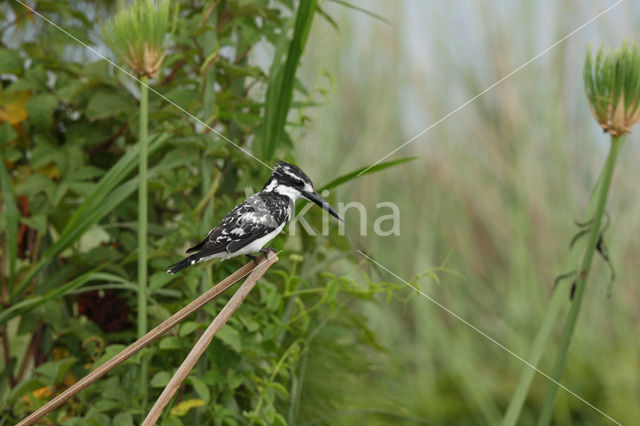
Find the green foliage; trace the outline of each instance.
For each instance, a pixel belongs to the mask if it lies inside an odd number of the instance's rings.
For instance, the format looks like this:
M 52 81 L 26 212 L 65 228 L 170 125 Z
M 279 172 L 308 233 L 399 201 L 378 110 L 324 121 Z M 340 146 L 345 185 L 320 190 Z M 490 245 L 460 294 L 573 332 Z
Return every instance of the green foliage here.
M 102 179 L 93 186 L 91 191 L 79 207 L 74 211 L 57 238 L 42 254 L 38 263 L 31 267 L 25 277 L 16 286 L 12 293 L 14 297 L 19 297 L 27 286 L 44 265 L 54 257 L 71 246 L 99 221 L 138 189 L 136 179 L 131 179 L 125 183 L 121 183 L 132 171 L 137 163 L 138 155 L 138 147 L 132 147 L 109 169 Z M 167 137 L 159 134 L 157 143 L 152 145 L 151 152 L 160 147 Z M 0 324 L 5 320 L 0 319 Z
M 140 157 L 138 99 L 129 79 L 102 59 L 87 63 L 84 48 L 49 25 L 29 22 L 2 28 L 0 56 L 0 137 L 2 208 L 2 265 L 0 328 L 3 340 L 0 376 L 0 414 L 4 422 L 14 423 L 135 340 L 138 290 L 137 276 L 139 212 L 136 201 Z M 378 292 L 391 293 L 392 286 L 370 281 L 347 254 L 348 242 L 333 231 L 331 238 L 281 235 L 274 243 L 285 252 L 220 334 L 163 417 L 163 424 L 241 424 L 251 420 L 259 424 L 285 423 L 298 415 L 301 387 L 307 372 L 301 363 L 314 348 L 329 346 L 356 356 L 367 347 L 379 350 L 361 315 L 350 311 L 354 303 L 370 303 Z M 294 79 L 315 9 L 304 1 L 296 13 L 290 3 L 213 1 L 203 7 L 185 0 L 171 13 L 167 2 L 153 3 L 163 16 L 176 13 L 175 31 L 158 23 L 158 16 L 142 13 L 152 2 L 136 2 L 128 15 L 118 15 L 107 33 L 111 45 L 121 54 L 135 34 L 162 50 L 167 37 L 172 39 L 153 87 L 246 149 L 251 149 L 265 115 L 280 129 L 269 150 L 292 156 L 286 117 L 291 108 L 302 110 L 306 104 L 294 102 L 296 94 L 308 91 Z M 174 278 L 163 271 L 244 196 L 246 187 L 263 186 L 264 166 L 211 133 L 196 126 L 182 113 L 153 94 L 149 96 L 148 253 L 140 259 L 149 268 L 148 317 L 153 327 L 246 261 L 242 259 L 190 268 Z M 137 424 L 144 416 L 144 395 L 137 384 L 143 379 L 150 385 L 149 398 L 154 398 L 227 298 L 223 297 L 52 413 L 48 418 L 55 424 Z M 107 22 L 112 11 L 100 1 L 79 3 L 43 2 L 41 12 L 87 42 L 96 20 Z M 285 63 L 276 67 L 284 93 L 262 96 L 275 81 L 246 59 L 263 41 L 289 52 Z M 287 36 L 291 13 L 297 17 L 293 40 Z M 27 13 L 20 7 L 10 9 L 17 18 Z M 141 377 L 142 365 L 149 363 L 149 376 Z M 318 226 L 319 214 L 308 219 Z M 266 111 L 277 104 L 277 114 Z

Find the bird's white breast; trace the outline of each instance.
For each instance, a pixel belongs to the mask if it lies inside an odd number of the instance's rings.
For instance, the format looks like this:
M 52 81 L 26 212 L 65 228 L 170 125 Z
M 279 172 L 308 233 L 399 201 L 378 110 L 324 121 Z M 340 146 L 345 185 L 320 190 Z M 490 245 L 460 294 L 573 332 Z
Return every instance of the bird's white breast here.
M 243 255 L 259 251 L 263 247 L 280 233 L 286 224 L 286 221 L 273 231 L 271 233 L 267 234 L 262 237 L 257 239 L 243 248 L 236 252 L 228 254 L 228 257 Z

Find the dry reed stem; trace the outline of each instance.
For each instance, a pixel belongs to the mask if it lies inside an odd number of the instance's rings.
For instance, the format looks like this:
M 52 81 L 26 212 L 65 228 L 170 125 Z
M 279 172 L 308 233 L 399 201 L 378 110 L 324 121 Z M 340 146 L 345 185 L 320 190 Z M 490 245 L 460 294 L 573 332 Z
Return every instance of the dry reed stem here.
M 142 426 L 151 426 L 155 424 L 164 409 L 180 386 L 211 342 L 214 336 L 222 327 L 240 306 L 259 280 L 274 263 L 278 261 L 277 255 L 272 251 L 271 254 L 266 262 L 262 262 L 254 269 L 241 286 L 215 318 L 199 339 L 183 362 L 164 389 L 142 424 Z
M 31 425 L 68 400 L 117 366 L 154 341 L 224 291 L 247 275 L 257 266 L 252 260 L 240 268 L 170 317 L 102 365 L 98 367 L 93 371 L 17 424 L 17 426 Z

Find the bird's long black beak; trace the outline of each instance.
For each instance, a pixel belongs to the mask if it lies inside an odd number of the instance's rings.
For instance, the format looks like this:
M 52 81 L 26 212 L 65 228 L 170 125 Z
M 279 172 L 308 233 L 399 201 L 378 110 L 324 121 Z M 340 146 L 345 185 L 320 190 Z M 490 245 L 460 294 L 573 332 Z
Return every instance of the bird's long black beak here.
M 327 211 L 336 218 L 344 223 L 344 220 L 332 207 L 325 199 L 315 192 L 310 192 L 302 191 L 303 196 L 307 199 L 313 202 L 319 206 Z

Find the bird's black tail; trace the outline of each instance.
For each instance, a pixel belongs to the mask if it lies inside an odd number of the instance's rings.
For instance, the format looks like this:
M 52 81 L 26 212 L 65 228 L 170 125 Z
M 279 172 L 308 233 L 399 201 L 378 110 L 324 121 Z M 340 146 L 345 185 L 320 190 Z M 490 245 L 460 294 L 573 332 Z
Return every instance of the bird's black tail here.
M 168 267 L 167 272 L 167 273 L 174 274 L 196 263 L 199 259 L 200 258 L 196 255 L 192 255 Z
M 190 253 L 199 251 L 204 245 L 208 240 L 208 237 L 206 238 L 198 244 L 186 250 L 187 253 Z

